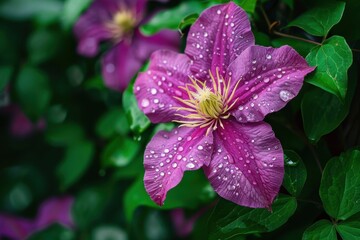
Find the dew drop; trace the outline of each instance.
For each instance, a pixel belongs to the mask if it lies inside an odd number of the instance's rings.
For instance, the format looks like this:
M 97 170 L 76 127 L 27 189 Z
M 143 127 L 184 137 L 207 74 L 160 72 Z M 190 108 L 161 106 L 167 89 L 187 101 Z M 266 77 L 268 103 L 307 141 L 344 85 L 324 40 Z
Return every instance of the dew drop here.
M 267 83 L 271 80 L 267 77 L 265 79 L 264 77 L 264 82 Z
M 186 166 L 186 167 L 191 169 L 195 167 L 196 166 L 192 163 L 188 163 Z
M 220 15 L 221 14 L 221 10 L 217 10 L 217 14 Z
M 196 148 L 199 150 L 203 150 L 203 146 L 200 145 Z
M 151 90 L 151 94 L 154 95 L 157 93 L 157 89 L 153 88 Z
M 178 167 L 177 166 L 177 163 L 173 163 L 172 166 L 174 168 Z
M 229 185 L 228 184 L 227 189 L 231 191 L 231 190 L 235 190 L 236 186 L 235 188 L 235 185 Z
M 145 108 L 149 106 L 150 104 L 149 100 L 145 98 L 145 99 L 142 100 L 141 105 L 141 106 Z
M 279 96 L 282 101 L 286 102 L 293 98 L 294 96 L 295 95 L 290 92 L 286 90 L 282 90 L 279 92 Z
M 266 54 L 266 59 L 270 60 L 272 57 L 270 54 Z

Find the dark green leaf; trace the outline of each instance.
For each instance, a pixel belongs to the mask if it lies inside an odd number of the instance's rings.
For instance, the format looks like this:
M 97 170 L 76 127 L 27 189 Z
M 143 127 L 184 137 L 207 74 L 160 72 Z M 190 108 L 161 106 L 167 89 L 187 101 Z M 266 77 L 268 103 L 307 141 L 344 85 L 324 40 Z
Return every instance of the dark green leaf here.
M 177 6 L 171 9 L 165 10 L 158 13 L 153 17 L 145 24 L 140 27 L 140 30 L 146 35 L 152 35 L 158 32 L 163 29 L 172 29 L 176 30 L 179 26 L 180 22 L 187 16 L 195 13 L 199 13 L 203 10 L 205 6 L 198 1 L 190 1 L 181 3 Z
M 195 13 L 191 14 L 187 16 L 182 19 L 178 26 L 178 28 L 181 32 L 187 27 L 191 25 L 198 19 L 199 15 L 198 13 Z
M 257 0 L 234 0 L 235 3 L 241 7 L 247 12 L 250 13 L 254 13 L 256 5 Z
M 47 108 L 51 97 L 51 92 L 50 90 L 47 76 L 39 70 L 30 66 L 26 66 L 21 69 L 16 82 L 15 87 L 16 93 L 19 100 L 20 105 L 28 117 L 34 121 L 40 118 Z
M 336 228 L 339 233 L 344 240 L 355 240 L 359 238 L 360 234 L 360 215 L 359 213 L 352 216 L 352 217 L 344 221 L 343 221 L 336 225 Z
M 275 47 L 280 47 L 284 45 L 288 45 L 294 48 L 298 53 L 304 57 L 305 57 L 309 54 L 310 50 L 316 46 L 316 45 L 306 42 L 294 39 L 289 38 L 285 38 L 281 37 L 283 38 L 277 38 L 273 40 L 272 41 L 272 45 Z
M 274 202 L 272 206 L 272 211 L 265 209 L 254 209 L 240 206 L 226 200 L 220 200 L 215 209 L 209 221 L 210 223 L 210 239 L 227 239 L 227 237 L 236 235 L 245 234 L 268 232 L 272 231 L 284 224 L 294 213 L 297 207 L 296 199 L 290 196 L 280 195 Z
M 58 146 L 68 146 L 72 145 L 77 142 L 81 141 L 84 137 L 84 132 L 80 125 L 73 123 L 63 123 L 65 124 L 54 125 L 49 127 L 46 131 L 46 135 L 45 135 L 47 142 L 53 145 Z
M 111 166 L 118 167 L 123 167 L 129 164 L 131 161 L 136 155 L 139 150 L 140 146 L 140 144 L 136 141 L 121 136 L 115 139 L 107 145 L 102 155 L 102 165 L 105 167 Z
M 125 211 L 125 215 L 128 221 L 130 221 L 134 212 L 138 207 L 142 206 L 146 206 L 159 208 L 164 209 L 170 209 L 183 207 L 184 208 L 194 208 L 198 206 L 198 204 L 205 201 L 206 202 L 214 197 L 215 194 L 210 185 L 201 172 L 190 171 L 185 173 L 184 177 L 181 182 L 181 183 L 169 192 L 164 205 L 160 207 L 153 202 L 145 190 L 144 185 L 143 179 L 142 177 L 135 181 L 125 194 L 124 207 Z
M 91 240 L 124 240 L 131 239 L 127 236 L 127 232 L 125 230 L 113 225 L 105 225 L 97 227 L 96 228 L 92 230 L 92 236 Z
M 326 36 L 331 28 L 340 21 L 344 11 L 345 7 L 345 2 L 327 2 L 327 3 L 317 7 L 311 9 L 300 16 L 288 24 L 287 27 L 296 26 L 315 36 Z
M 90 164 L 93 157 L 94 151 L 94 147 L 92 143 L 88 141 L 82 141 L 67 147 L 64 158 L 57 168 L 57 175 L 59 179 L 61 189 L 65 190 L 77 181 L 84 173 Z
M 125 115 L 123 111 L 119 108 L 115 108 L 113 109 L 112 109 L 107 112 L 102 116 L 101 117 L 96 125 L 96 131 L 99 136 L 103 138 L 108 138 L 117 133 L 120 134 L 125 135 L 127 134 L 129 130 L 129 126 Z
M 349 73 L 349 87 L 348 92 L 346 96 L 345 103 L 342 102 L 335 96 L 318 88 L 312 90 L 305 94 L 302 100 L 301 107 L 303 121 L 305 132 L 308 138 L 313 141 L 316 142 L 324 135 L 329 133 L 339 126 L 340 123 L 344 120 L 347 115 L 356 89 L 356 85 L 357 81 L 356 72 L 353 67 Z
M 256 45 L 269 46 L 271 46 L 271 42 L 270 38 L 267 34 L 253 30 L 254 38 L 255 36 L 255 41 Z
M 9 66 L 3 66 L 1 67 L 0 68 L 0 93 L 4 91 L 10 80 L 11 74 L 12 76 L 13 68 Z
M 98 219 L 105 208 L 108 202 L 110 196 L 113 189 L 108 186 L 101 186 L 89 187 L 83 190 L 76 196 L 75 201 L 72 208 L 72 214 L 74 218 L 75 225 L 81 229 L 88 229 L 91 223 Z
M 332 225 L 330 221 L 326 220 L 320 220 L 305 230 L 302 240 L 337 240 L 336 233 L 334 226 Z
M 137 102 L 137 101 L 133 93 L 133 85 L 131 84 L 130 83 L 128 87 L 123 94 L 123 107 L 130 123 L 130 129 L 134 132 L 138 134 L 139 134 L 146 130 L 150 125 L 150 121 L 145 115 L 139 108 Z
M 283 183 L 283 185 L 290 194 L 294 196 L 299 196 L 300 193 L 305 183 L 307 176 L 307 172 L 304 164 L 301 158 L 296 152 L 289 150 L 285 150 L 285 173 Z
M 0 16 L 10 19 L 17 20 L 23 20 L 35 17 L 44 17 L 47 15 L 54 19 L 60 16 L 62 9 L 62 2 L 57 0 L 30 0 L 32 1 L 26 0 L 9 0 L 3 2 L 0 6 Z
M 59 224 L 53 224 L 40 231 L 36 232 L 29 237 L 28 240 L 42 240 L 46 239 L 57 240 L 76 240 L 75 235 L 73 231 L 68 228 L 63 226 Z
M 62 24 L 65 29 L 70 29 L 78 18 L 82 11 L 86 9 L 92 1 L 90 0 L 66 0 L 64 4 L 64 9 L 62 13 Z
M 347 72 L 352 63 L 352 54 L 351 50 L 343 37 L 337 36 L 333 36 L 325 41 L 323 45 L 313 48 L 307 56 L 306 59 L 309 65 L 317 67 L 315 71 L 307 78 L 307 82 L 319 87 L 337 96 L 341 99 L 344 100 L 347 90 Z
M 61 45 L 61 35 L 57 32 L 52 31 L 44 29 L 40 29 L 32 33 L 29 38 L 27 43 L 27 47 L 30 59 L 30 61 L 34 64 L 39 64 L 53 57 L 58 51 Z
M 334 218 L 344 220 L 356 213 L 360 211 L 360 160 L 360 150 L 354 149 L 341 154 L 339 157 L 332 158 L 327 164 L 324 169 L 319 192 L 325 209 L 328 214 Z

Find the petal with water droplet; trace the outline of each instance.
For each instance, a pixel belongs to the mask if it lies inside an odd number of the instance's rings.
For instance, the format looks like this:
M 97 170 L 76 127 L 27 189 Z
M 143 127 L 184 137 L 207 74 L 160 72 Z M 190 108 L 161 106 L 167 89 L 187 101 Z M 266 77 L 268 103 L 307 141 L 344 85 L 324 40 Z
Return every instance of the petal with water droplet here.
M 179 88 L 179 86 L 183 86 L 190 81 L 189 78 L 190 72 L 189 68 L 190 64 L 190 60 L 185 54 L 179 54 L 169 50 L 160 50 L 155 52 L 151 55 L 150 64 L 147 71 L 139 74 L 134 86 L 134 92 L 138 101 L 140 109 L 149 117 L 151 121 L 155 123 L 164 122 L 169 122 L 175 120 L 179 120 L 180 118 L 177 114 L 187 115 L 187 113 L 182 111 L 177 111 L 172 107 L 179 107 L 181 103 L 173 97 L 187 96 L 184 90 Z M 144 99 L 148 100 L 146 106 L 143 105 Z
M 314 69 L 308 65 L 304 58 L 299 55 L 295 50 L 288 46 L 284 46 L 280 48 L 276 48 L 257 46 L 252 46 L 247 49 L 229 66 L 228 71 L 232 73 L 232 89 L 235 85 L 237 80 L 241 79 L 234 96 L 234 100 L 238 98 L 237 103 L 238 107 L 235 107 L 232 113 L 236 118 L 242 122 L 253 122 L 262 121 L 267 114 L 279 110 L 285 106 L 287 102 L 296 96 L 302 87 L 304 77 Z M 257 63 L 253 64 L 255 58 Z M 254 65 L 256 65 L 256 69 L 253 70 Z M 256 99 L 253 98 L 256 93 Z
M 217 67 L 218 67 L 222 75 L 227 67 L 243 50 L 252 45 L 254 45 L 254 39 L 246 12 L 235 4 L 231 2 L 229 4 L 217 5 L 207 9 L 203 12 L 195 23 L 191 27 L 188 35 L 185 53 L 189 55 L 194 62 L 193 66 L 191 68 L 192 72 L 201 80 L 207 80 L 210 68 L 214 74 Z M 205 50 L 208 49 L 209 53 Z
M 237 204 L 249 207 L 269 207 L 277 194 L 281 185 L 284 173 L 283 152 L 279 141 L 275 136 L 269 124 L 263 122 L 242 124 L 232 120 L 228 120 L 223 122 L 225 129 L 219 128 L 214 132 L 214 149 L 222 149 L 222 151 L 214 152 L 209 166 L 204 166 L 204 171 L 215 191 L 221 196 Z M 241 141 L 235 141 L 235 139 L 241 139 Z
M 145 171 L 144 182 L 146 190 L 150 196 L 158 205 L 162 205 L 166 197 L 167 192 L 181 181 L 184 171 L 191 170 L 196 170 L 200 168 L 205 164 L 209 165 L 212 153 L 212 134 L 205 135 L 206 129 L 202 128 L 177 128 L 169 132 L 161 131 L 156 134 L 149 143 L 146 148 L 144 156 L 144 161 Z M 204 147 L 203 151 L 199 151 L 195 146 L 200 146 L 200 145 Z M 189 137 L 191 137 L 191 141 L 188 141 Z

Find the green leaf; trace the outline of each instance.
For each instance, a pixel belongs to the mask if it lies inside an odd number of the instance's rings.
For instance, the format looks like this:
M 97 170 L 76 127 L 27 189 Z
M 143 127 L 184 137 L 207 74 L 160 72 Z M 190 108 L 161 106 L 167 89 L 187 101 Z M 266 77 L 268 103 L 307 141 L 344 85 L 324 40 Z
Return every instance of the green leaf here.
M 317 7 L 311 9 L 289 23 L 286 27 L 295 26 L 301 28 L 307 32 L 315 36 L 326 36 L 331 28 L 341 20 L 345 7 L 345 2 L 327 2 L 327 3 Z
M 199 15 L 198 13 L 195 13 L 191 14 L 187 16 L 182 19 L 178 26 L 178 28 L 181 32 L 187 27 L 191 25 L 198 19 Z
M 247 12 L 252 14 L 253 13 L 254 13 L 256 5 L 257 0 L 235 0 L 233 1 Z
M 125 194 L 124 201 L 124 206 L 126 219 L 130 221 L 136 208 L 142 206 L 146 206 L 163 209 L 186 208 L 194 208 L 198 206 L 201 202 L 206 202 L 213 198 L 215 194 L 210 185 L 208 181 L 201 172 L 197 171 L 190 171 L 186 172 L 180 184 L 173 189 L 169 191 L 164 205 L 160 207 L 151 200 L 144 187 L 144 183 L 142 177 L 135 181 L 133 185 L 129 188 Z
M 198 14 L 206 7 L 198 1 L 190 1 L 181 3 L 177 6 L 171 9 L 160 11 L 145 24 L 140 27 L 141 32 L 146 35 L 152 35 L 158 32 L 163 29 L 172 29 L 176 30 L 179 26 L 184 18 L 185 18 L 191 14 L 197 13 Z
M 316 142 L 324 135 L 329 133 L 339 126 L 342 121 L 344 120 L 348 113 L 356 89 L 357 79 L 356 69 L 352 68 L 349 72 L 349 87 L 344 104 L 335 96 L 318 88 L 313 89 L 305 94 L 302 100 L 301 107 L 304 128 L 307 136 L 310 140 Z
M 57 175 L 60 183 L 60 187 L 63 191 L 76 182 L 83 175 L 90 164 L 94 154 L 94 147 L 92 142 L 84 140 L 73 145 L 68 146 L 66 150 L 64 158 L 57 168 Z
M 31 240 L 42 240 L 46 239 L 59 240 L 75 240 L 75 234 L 73 231 L 66 227 L 59 224 L 53 224 L 41 230 L 32 234 L 29 238 L 26 239 Z
M 93 0 L 66 0 L 64 4 L 64 9 L 63 9 L 61 21 L 62 21 L 62 26 L 66 29 L 70 29 L 78 18 L 82 11 L 86 9 L 90 4 Z
M 327 164 L 324 169 L 319 192 L 325 211 L 331 216 L 336 219 L 344 220 L 356 213 L 360 211 L 360 160 L 360 150 L 354 149 L 341 154 L 339 157 L 332 158 Z
M 37 69 L 29 66 L 26 66 L 21 69 L 16 81 L 15 86 L 16 93 L 21 107 L 22 109 L 31 120 L 35 121 L 39 119 L 48 107 L 50 101 L 51 95 L 51 91 L 49 85 L 47 76 L 44 73 Z
M 130 125 L 130 129 L 134 132 L 138 134 L 142 133 L 143 132 L 150 126 L 150 121 L 140 109 L 139 109 L 136 98 L 133 93 L 133 84 L 129 84 L 129 85 L 123 94 L 123 107 L 126 115 L 127 115 Z
M 58 18 L 62 12 L 62 2 L 57 0 L 30 0 L 32 1 L 26 0 L 9 0 L 3 2 L 0 6 L 0 16 L 13 20 L 24 20 L 35 17 L 40 18 L 45 18 L 47 14 L 53 19 Z
M 101 214 L 104 210 L 107 204 L 113 189 L 108 184 L 104 186 L 94 186 L 86 188 L 79 193 L 76 197 L 74 203 L 72 207 L 72 215 L 74 218 L 75 224 L 78 228 L 83 229 L 89 229 L 89 227 L 95 220 L 99 218 Z
M 286 150 L 284 151 L 285 155 L 285 173 L 283 181 L 283 185 L 290 194 L 296 197 L 299 196 L 302 189 L 305 183 L 307 176 L 307 172 L 304 164 L 301 158 L 296 152 L 290 150 Z
M 294 48 L 298 53 L 304 57 L 306 57 L 314 46 L 314 44 L 294 39 L 282 37 L 283 38 L 277 38 L 272 40 L 272 45 L 275 47 L 280 47 L 286 45 L 288 45 Z
M 33 64 L 39 64 L 44 62 L 52 58 L 59 51 L 61 42 L 61 36 L 58 32 L 52 31 L 45 29 L 40 29 L 33 32 L 30 36 L 27 43 L 27 47 L 30 60 Z
M 209 221 L 210 223 L 209 230 L 210 228 L 210 239 L 227 239 L 226 237 L 245 234 L 268 232 L 272 231 L 276 229 L 287 222 L 287 221 L 294 213 L 297 207 L 296 199 L 290 196 L 280 195 L 274 202 L 272 206 L 272 211 L 265 209 L 254 209 L 240 206 L 226 200 L 220 200 L 215 209 Z
M 336 233 L 335 229 L 331 222 L 327 220 L 320 220 L 305 230 L 307 231 L 304 232 L 302 240 L 337 240 Z
M 347 89 L 347 72 L 352 63 L 352 54 L 351 50 L 343 37 L 337 36 L 333 36 L 325 41 L 322 45 L 317 47 L 313 48 L 307 56 L 306 59 L 309 65 L 317 67 L 313 73 L 307 78 L 307 82 L 319 87 L 337 96 L 344 101 Z
M 4 66 L 0 67 L 0 93 L 4 91 L 8 84 L 10 80 L 11 76 L 13 72 L 13 67 L 7 66 Z
M 67 146 L 74 145 L 78 142 L 81 141 L 84 137 L 84 132 L 80 125 L 73 123 L 66 123 L 62 124 L 49 126 L 45 134 L 46 141 L 52 145 L 57 146 Z
M 115 139 L 107 145 L 102 155 L 102 165 L 105 167 L 111 166 L 118 167 L 123 167 L 127 165 L 131 162 L 138 152 L 140 147 L 140 144 L 136 141 L 121 136 Z
M 343 221 L 336 225 L 336 228 L 339 233 L 344 240 L 355 240 L 359 238 L 360 234 L 360 214 L 355 214 L 350 218 L 344 221 Z
M 115 108 L 106 112 L 99 120 L 96 125 L 96 131 L 99 136 L 103 138 L 108 138 L 117 133 L 122 135 L 126 135 L 127 134 L 129 130 L 129 126 L 125 115 L 123 111 L 119 108 Z

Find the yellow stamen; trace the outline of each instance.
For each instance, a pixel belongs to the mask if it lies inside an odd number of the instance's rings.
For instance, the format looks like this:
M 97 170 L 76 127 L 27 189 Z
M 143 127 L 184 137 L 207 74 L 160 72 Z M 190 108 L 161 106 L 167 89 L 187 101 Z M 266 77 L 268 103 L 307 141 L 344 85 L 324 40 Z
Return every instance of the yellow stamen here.
M 211 81 L 212 89 L 204 82 L 189 76 L 191 83 L 178 87 L 187 93 L 189 99 L 184 99 L 174 96 L 174 98 L 185 105 L 187 107 L 173 107 L 178 111 L 185 111 L 190 113 L 188 115 L 176 114 L 176 115 L 181 117 L 185 120 L 174 120 L 174 122 L 180 123 L 180 126 L 207 128 L 206 135 L 207 135 L 212 131 L 217 129 L 219 124 L 220 128 L 224 128 L 222 121 L 222 119 L 228 119 L 230 115 L 229 111 L 234 107 L 238 99 L 233 99 L 240 81 L 239 79 L 230 93 L 231 81 L 231 76 L 227 81 L 220 75 L 218 67 L 216 69 L 216 78 L 209 70 L 209 74 Z
M 116 40 L 120 40 L 126 35 L 132 32 L 137 23 L 136 17 L 135 17 L 134 13 L 128 10 L 122 10 L 120 11 L 119 11 L 114 14 L 111 22 L 107 23 L 107 26 L 113 34 L 113 38 Z

